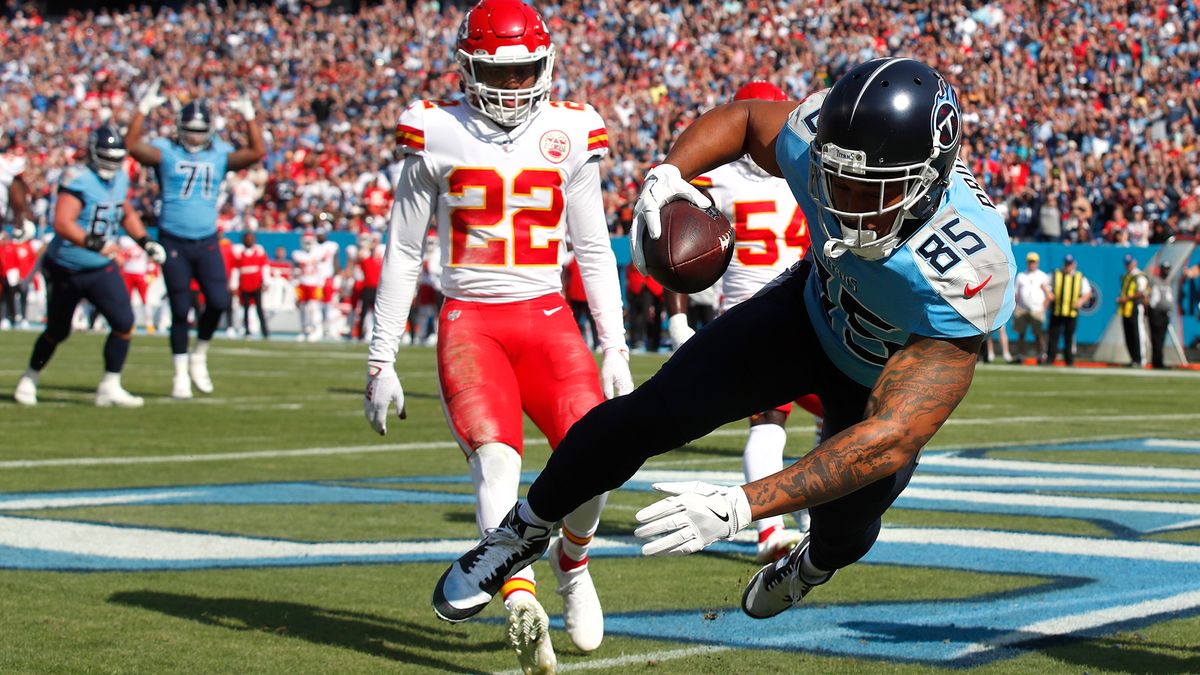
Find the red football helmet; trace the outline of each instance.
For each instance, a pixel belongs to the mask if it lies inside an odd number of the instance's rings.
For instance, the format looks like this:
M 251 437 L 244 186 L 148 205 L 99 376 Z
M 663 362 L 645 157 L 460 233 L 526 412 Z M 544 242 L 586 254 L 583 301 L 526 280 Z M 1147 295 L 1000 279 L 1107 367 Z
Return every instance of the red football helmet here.
M 540 16 L 528 5 L 520 0 L 482 0 L 467 14 L 459 29 L 456 55 L 463 77 L 467 104 L 503 126 L 517 126 L 529 118 L 536 103 L 546 98 L 550 90 L 555 51 L 546 27 Z M 533 86 L 514 89 L 492 86 L 482 80 L 477 69 L 481 66 L 493 71 L 497 67 L 529 65 L 537 67 Z
M 784 101 L 789 100 L 788 96 L 783 90 L 766 80 L 753 80 L 739 88 L 735 93 L 733 100 L 737 101 L 744 100 Z

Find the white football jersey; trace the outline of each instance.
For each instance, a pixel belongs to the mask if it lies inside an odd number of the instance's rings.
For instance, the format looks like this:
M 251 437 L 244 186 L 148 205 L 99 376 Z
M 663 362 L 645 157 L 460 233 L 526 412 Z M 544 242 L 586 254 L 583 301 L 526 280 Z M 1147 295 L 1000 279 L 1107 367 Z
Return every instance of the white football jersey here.
M 542 103 L 529 122 L 507 133 L 463 103 L 422 101 L 409 106 L 399 119 L 398 138 L 401 151 L 424 157 L 434 182 L 436 218 L 441 251 L 442 283 L 445 294 L 451 298 L 490 302 L 507 302 L 525 300 L 561 291 L 562 243 L 566 235 L 565 198 L 574 177 L 590 159 L 608 153 L 607 133 L 602 119 L 591 106 L 565 102 Z
M 428 224 L 436 219 L 440 253 L 425 269 L 440 263 L 443 294 L 454 299 L 487 303 L 520 302 L 562 291 L 563 241 L 570 236 L 602 349 L 625 349 L 621 291 L 606 223 L 598 159 L 608 154 L 607 134 L 602 119 L 590 106 L 565 102 L 540 102 L 529 121 L 507 130 L 464 104 L 420 101 L 409 106 L 398 121 L 397 142 L 404 155 L 396 178 L 387 246 L 376 305 L 376 321 L 368 356 L 373 362 L 393 362 L 421 272 Z
M 0 223 L 8 219 L 9 188 L 17 177 L 24 173 L 27 163 L 25 157 L 11 154 L 2 154 L 0 158 Z
M 315 250 L 322 254 L 320 262 L 320 272 L 325 279 L 332 278 L 336 273 L 336 269 L 335 265 L 339 252 L 339 245 L 330 239 L 322 243 L 318 243 Z
M 304 286 L 321 287 L 329 276 L 324 275 L 322 271 L 322 265 L 327 253 L 319 245 L 308 252 L 302 249 L 297 250 L 292 253 L 292 258 L 298 267 L 299 283 Z
M 717 207 L 735 227 L 735 249 L 731 262 L 722 279 L 722 294 L 721 311 L 726 311 L 751 297 L 765 285 L 805 255 L 810 245 L 808 223 L 785 180 L 765 173 L 748 156 L 715 169 L 693 180 L 693 184 L 708 191 Z
M 149 271 L 149 260 L 145 251 L 130 236 L 124 235 L 119 238 L 119 244 L 124 262 L 122 266 L 122 271 L 127 274 L 144 275 Z

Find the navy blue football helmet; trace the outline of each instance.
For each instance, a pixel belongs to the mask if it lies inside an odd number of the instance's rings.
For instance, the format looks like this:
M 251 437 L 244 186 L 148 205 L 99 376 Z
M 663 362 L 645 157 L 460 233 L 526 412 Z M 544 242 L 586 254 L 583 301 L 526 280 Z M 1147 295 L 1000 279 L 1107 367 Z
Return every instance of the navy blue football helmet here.
M 87 165 L 103 180 L 111 180 L 121 168 L 127 155 L 124 138 L 118 130 L 108 125 L 103 125 L 91 131 L 88 138 L 87 155 Z
M 864 259 L 884 258 L 901 243 L 901 228 L 906 219 L 924 220 L 933 214 L 949 182 L 962 139 L 961 114 L 955 90 L 935 69 L 910 58 L 881 58 L 856 66 L 833 85 L 822 104 L 811 154 L 810 194 L 823 211 L 819 220 L 829 238 L 824 253 L 834 258 L 849 250 Z M 877 217 L 894 212 L 894 220 L 887 228 L 866 229 L 864 219 Z M 849 194 L 869 195 L 872 206 L 864 209 L 859 197 L 856 209 L 847 204 Z
M 207 102 L 202 99 L 197 99 L 187 104 L 180 110 L 177 120 L 177 131 L 179 144 L 190 152 L 198 152 L 204 150 L 210 145 L 213 131 L 213 124 L 211 112 Z

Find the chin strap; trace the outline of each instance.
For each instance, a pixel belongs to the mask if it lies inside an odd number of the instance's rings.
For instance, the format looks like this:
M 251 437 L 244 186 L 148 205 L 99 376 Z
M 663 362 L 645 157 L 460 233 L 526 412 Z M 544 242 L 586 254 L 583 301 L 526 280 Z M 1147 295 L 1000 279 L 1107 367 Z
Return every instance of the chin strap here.
M 832 259 L 838 258 L 850 250 L 850 247 L 841 240 L 830 239 L 826 241 L 823 250 L 825 257 Z

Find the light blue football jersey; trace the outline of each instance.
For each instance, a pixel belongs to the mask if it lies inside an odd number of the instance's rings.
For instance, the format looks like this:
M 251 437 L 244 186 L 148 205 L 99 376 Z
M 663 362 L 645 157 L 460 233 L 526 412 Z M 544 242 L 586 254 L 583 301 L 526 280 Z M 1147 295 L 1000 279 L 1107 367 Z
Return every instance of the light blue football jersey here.
M 124 206 L 129 190 L 129 178 L 126 172 L 118 171 L 110 181 L 104 181 L 91 169 L 84 165 L 74 165 L 64 170 L 57 193 L 69 192 L 81 200 L 83 205 L 76 222 L 86 233 L 100 236 L 108 240 L 115 240 L 120 232 L 124 216 Z M 110 264 L 112 260 L 92 250 L 80 247 L 56 235 L 48 246 L 46 256 L 64 268 L 75 271 L 97 269 Z
M 156 170 L 161 192 L 162 204 L 159 224 L 163 232 L 187 239 L 201 239 L 215 234 L 216 228 L 218 191 L 226 173 L 228 156 L 234 150 L 231 145 L 215 138 L 207 149 L 194 153 L 167 139 L 159 138 L 150 143 L 161 152 L 161 160 Z
M 794 111 L 776 141 L 776 159 L 810 225 L 812 245 L 806 258 L 813 264 L 805 289 L 805 306 L 825 352 L 839 369 L 864 386 L 873 386 L 888 359 L 914 334 L 936 338 L 960 338 L 986 334 L 1004 325 L 1013 313 L 1016 266 L 1003 219 L 964 163 L 957 163 L 936 213 L 883 260 L 864 260 L 849 252 L 835 259 L 823 254 L 829 237 L 817 219 L 825 217 L 829 231 L 841 232 L 836 219 L 819 208 L 809 192 L 810 152 L 824 91 L 809 97 Z

